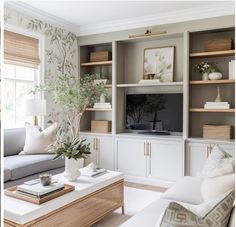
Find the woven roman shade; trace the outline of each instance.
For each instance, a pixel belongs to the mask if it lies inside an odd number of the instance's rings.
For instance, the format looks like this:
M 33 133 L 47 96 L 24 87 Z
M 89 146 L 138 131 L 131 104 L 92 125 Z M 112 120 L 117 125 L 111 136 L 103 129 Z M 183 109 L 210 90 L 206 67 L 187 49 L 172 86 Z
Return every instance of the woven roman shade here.
M 22 35 L 17 33 L 6 31 L 4 31 L 4 63 L 6 64 L 10 64 L 34 68 L 38 68 L 39 64 L 40 64 L 39 53 L 39 43 L 38 39 Z

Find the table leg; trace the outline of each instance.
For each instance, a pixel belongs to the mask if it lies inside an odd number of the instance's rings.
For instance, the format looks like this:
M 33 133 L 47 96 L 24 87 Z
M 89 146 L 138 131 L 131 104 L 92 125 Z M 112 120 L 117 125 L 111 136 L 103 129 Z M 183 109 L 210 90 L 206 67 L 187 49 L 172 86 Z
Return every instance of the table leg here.
M 125 213 L 124 209 L 124 205 L 121 207 L 122 211 L 122 215 L 126 214 Z

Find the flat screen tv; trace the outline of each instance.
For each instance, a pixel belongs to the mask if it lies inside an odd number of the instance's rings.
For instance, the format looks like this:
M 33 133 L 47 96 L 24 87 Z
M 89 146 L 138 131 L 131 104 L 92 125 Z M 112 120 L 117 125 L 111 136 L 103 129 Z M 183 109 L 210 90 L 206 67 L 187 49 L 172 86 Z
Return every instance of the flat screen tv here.
M 164 94 L 126 94 L 126 101 L 125 99 L 126 106 L 125 115 L 126 123 L 125 127 L 129 130 L 152 131 L 160 131 L 179 132 L 183 131 L 183 93 L 166 93 Z

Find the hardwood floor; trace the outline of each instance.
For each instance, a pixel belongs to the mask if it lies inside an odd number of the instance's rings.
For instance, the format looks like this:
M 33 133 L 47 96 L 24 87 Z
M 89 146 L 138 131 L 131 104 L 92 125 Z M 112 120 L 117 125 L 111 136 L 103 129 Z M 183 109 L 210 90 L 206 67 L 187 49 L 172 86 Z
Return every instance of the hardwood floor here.
M 160 192 L 164 192 L 168 189 L 167 188 L 155 186 L 142 184 L 134 183 L 125 181 L 124 185 L 128 187 L 131 187 L 139 189 L 148 190 Z

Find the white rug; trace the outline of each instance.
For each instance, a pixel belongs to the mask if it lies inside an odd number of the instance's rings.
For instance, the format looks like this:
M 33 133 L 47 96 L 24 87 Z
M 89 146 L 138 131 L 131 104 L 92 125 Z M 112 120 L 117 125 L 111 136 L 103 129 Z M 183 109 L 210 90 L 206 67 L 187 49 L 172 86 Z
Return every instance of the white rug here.
M 130 187 L 125 187 L 124 190 L 125 211 L 125 215 L 121 215 L 121 209 L 119 209 L 114 212 L 110 215 L 106 217 L 94 225 L 92 226 L 95 227 L 116 227 L 120 225 L 130 218 L 131 217 L 143 209 L 151 203 L 159 198 L 162 193 L 154 191 L 138 189 Z

